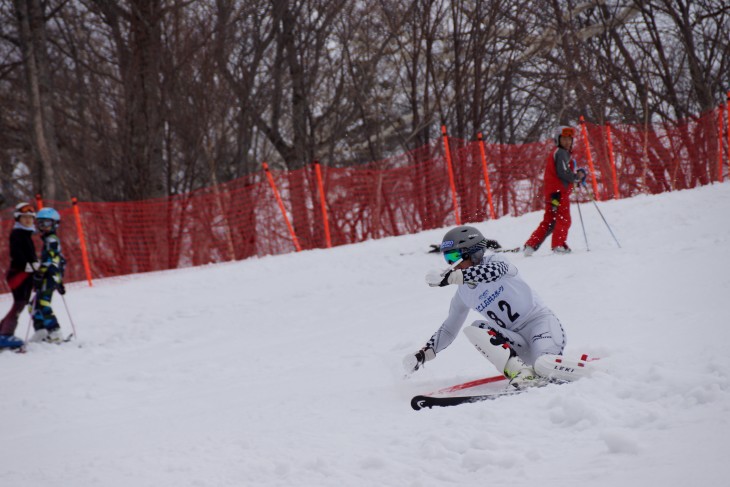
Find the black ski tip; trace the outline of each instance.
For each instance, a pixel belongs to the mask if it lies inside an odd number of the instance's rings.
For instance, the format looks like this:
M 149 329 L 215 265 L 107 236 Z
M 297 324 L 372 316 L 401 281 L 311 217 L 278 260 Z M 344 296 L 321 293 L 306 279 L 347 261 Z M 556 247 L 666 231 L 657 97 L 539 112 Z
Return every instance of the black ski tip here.
M 466 404 L 494 400 L 502 397 L 511 396 L 523 393 L 530 389 L 507 389 L 482 395 L 464 396 L 431 396 L 419 395 L 412 398 L 411 403 L 411 407 L 417 411 L 425 408 L 444 407 L 456 406 Z
M 428 402 L 428 397 L 420 395 L 414 396 L 411 400 L 411 407 L 417 411 L 427 407 L 431 408 L 432 407 Z

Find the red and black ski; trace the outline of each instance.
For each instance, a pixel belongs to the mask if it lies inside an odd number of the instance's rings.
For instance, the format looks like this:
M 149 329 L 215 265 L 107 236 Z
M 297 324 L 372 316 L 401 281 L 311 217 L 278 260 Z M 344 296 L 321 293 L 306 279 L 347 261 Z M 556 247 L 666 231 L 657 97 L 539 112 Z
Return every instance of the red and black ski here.
M 481 394 L 467 395 L 448 395 L 448 394 L 479 385 L 504 380 L 503 376 L 487 378 L 461 384 L 440 390 L 430 394 L 414 396 L 411 401 L 411 407 L 417 411 L 426 408 L 455 406 L 459 405 L 492 400 L 503 397 L 517 395 L 528 391 L 532 389 L 545 387 L 554 384 L 565 384 L 569 382 L 557 379 L 547 379 L 543 382 L 537 385 L 524 389 L 516 389 L 512 388 L 492 391 Z
M 527 389 L 522 390 L 514 389 L 494 392 L 486 394 L 469 396 L 438 396 L 418 395 L 412 398 L 411 403 L 411 407 L 417 411 L 426 408 L 455 406 L 463 404 L 472 403 L 496 399 L 501 397 L 515 395 L 525 392 Z

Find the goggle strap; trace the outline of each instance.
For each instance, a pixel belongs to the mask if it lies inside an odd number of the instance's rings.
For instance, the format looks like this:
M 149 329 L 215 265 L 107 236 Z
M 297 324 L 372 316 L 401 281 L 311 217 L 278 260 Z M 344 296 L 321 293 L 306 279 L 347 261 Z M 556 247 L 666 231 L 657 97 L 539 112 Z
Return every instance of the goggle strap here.
M 461 258 L 449 266 L 446 270 L 441 273 L 441 277 L 443 277 L 449 272 L 453 271 L 453 270 L 465 259 Z

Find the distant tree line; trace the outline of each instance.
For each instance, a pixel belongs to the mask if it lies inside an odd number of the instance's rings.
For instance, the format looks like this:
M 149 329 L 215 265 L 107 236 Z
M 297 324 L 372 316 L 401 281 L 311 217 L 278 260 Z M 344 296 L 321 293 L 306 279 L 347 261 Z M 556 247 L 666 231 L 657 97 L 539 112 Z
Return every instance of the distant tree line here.
M 10 202 L 39 193 L 50 200 L 120 201 L 164 197 L 223 182 L 260 170 L 264 159 L 275 169 L 298 169 L 318 159 L 323 165 L 342 166 L 380 160 L 423 146 L 439 136 L 439 126 L 446 123 L 452 136 L 469 140 L 481 131 L 489 142 L 515 144 L 545 139 L 556 124 L 575 124 L 582 114 L 589 122 L 666 123 L 691 117 L 724 103 L 730 69 L 730 3 L 723 0 L 373 0 L 356 2 L 339 0 L 0 0 L 0 191 Z

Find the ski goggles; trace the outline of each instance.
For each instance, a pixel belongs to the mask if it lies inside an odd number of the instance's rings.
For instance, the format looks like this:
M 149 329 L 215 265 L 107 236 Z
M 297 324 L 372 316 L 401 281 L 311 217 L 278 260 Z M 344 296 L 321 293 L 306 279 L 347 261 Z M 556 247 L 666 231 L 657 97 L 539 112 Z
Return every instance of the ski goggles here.
M 16 217 L 25 216 L 30 216 L 35 217 L 35 211 L 33 207 L 29 205 L 28 205 L 16 210 L 15 215 Z
M 575 134 L 575 129 L 571 127 L 564 127 L 561 131 L 560 135 L 565 137 L 569 137 L 574 138 Z
M 54 226 L 54 220 L 50 219 L 42 218 L 36 220 L 36 224 L 37 228 L 41 230 L 52 229 Z
M 452 265 L 460 260 L 464 259 L 463 258 L 461 250 L 457 249 L 447 251 L 443 253 L 445 259 L 448 264 Z

